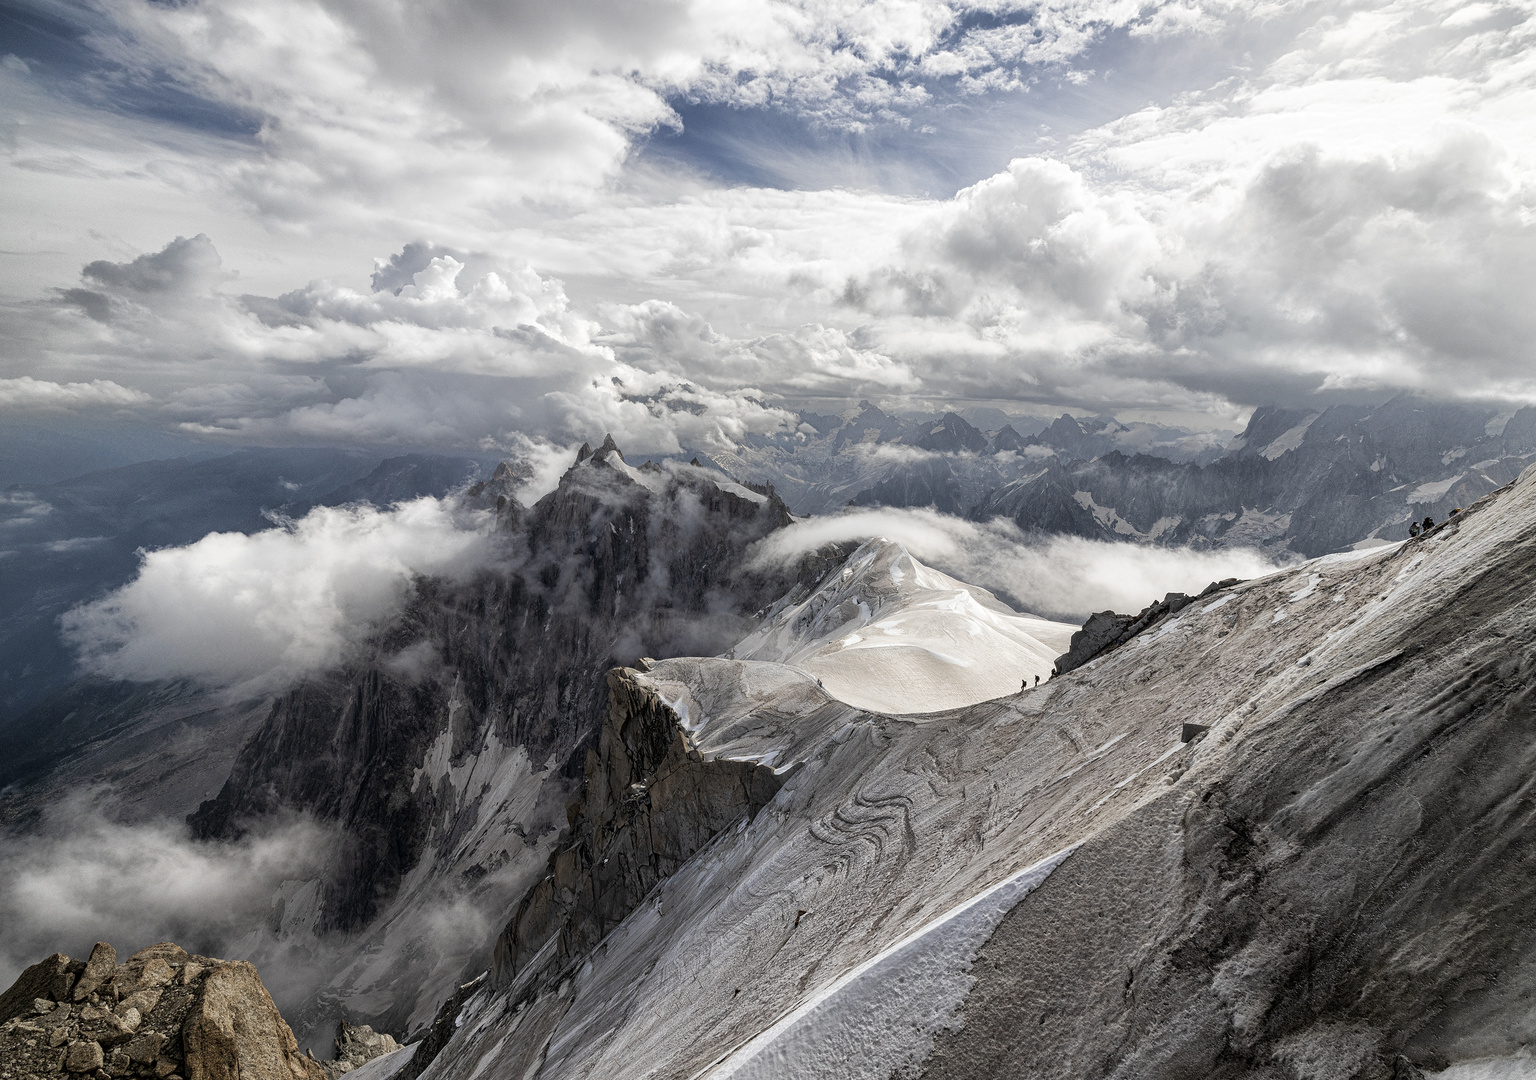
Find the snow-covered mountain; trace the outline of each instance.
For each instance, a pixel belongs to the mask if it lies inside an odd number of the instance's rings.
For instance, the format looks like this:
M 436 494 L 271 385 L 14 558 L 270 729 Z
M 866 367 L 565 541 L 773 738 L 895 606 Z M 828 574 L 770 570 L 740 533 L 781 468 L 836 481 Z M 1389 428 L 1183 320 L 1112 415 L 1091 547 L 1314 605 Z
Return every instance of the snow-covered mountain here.
M 1024 436 L 1011 425 L 983 432 L 956 414 L 902 421 L 868 404 L 846 417 L 815 417 L 792 437 L 755 437 L 733 452 L 714 455 L 734 475 L 772 483 L 785 494 L 794 513 L 821 512 L 845 506 L 923 506 L 980 520 L 1008 518 L 1029 536 L 1070 535 L 1109 540 L 1197 547 L 1258 546 L 1308 557 L 1406 537 L 1408 523 L 1430 515 L 1437 520 L 1512 479 L 1536 458 L 1536 407 L 1508 412 L 1399 397 L 1373 408 L 1343 405 L 1310 411 L 1266 407 L 1255 410 L 1244 433 L 1228 441 L 1171 429 L 1065 416 Z
M 1377 1077 L 1519 1075 L 1536 1020 L 1525 957 L 1536 940 L 1536 840 L 1527 805 L 1536 752 L 1529 644 L 1536 632 L 1536 471 L 1421 539 L 1324 559 L 1218 591 L 1069 674 L 1001 699 L 921 716 L 866 711 L 838 700 L 796 666 L 762 660 L 679 658 L 612 674 L 609 714 L 565 838 L 508 926 L 492 977 L 446 1010 L 451 1032 L 423 1077 L 569 1077 Z
M 144 689 L 38 799 L 118 769 L 153 814 L 154 775 L 228 775 L 192 818 L 200 837 L 222 842 L 299 812 L 332 831 L 335 856 L 323 869 L 281 884 L 265 917 L 227 951 L 275 971 L 305 964 L 321 988 L 281 1002 L 303 1041 L 325 1040 L 340 1014 L 415 1044 L 366 1066 L 368 1078 L 1064 1076 L 1406 1077 L 1516 1056 L 1535 1022 L 1522 957 L 1536 941 L 1535 839 L 1523 808 L 1533 767 L 1528 646 L 1536 629 L 1536 470 L 1422 538 L 1324 557 L 1252 582 L 1221 582 L 1197 601 L 1155 604 L 1090 662 L 1039 684 L 1077 628 L 1024 615 L 879 539 L 764 570 L 752 552 L 791 518 L 775 494 L 694 465 L 630 465 L 611 442 L 581 455 L 553 493 L 530 508 L 513 501 L 502 473 L 465 496 L 497 509 L 499 555 L 465 582 L 421 579 L 405 612 L 343 669 L 308 679 L 259 716 L 166 689 Z M 1313 417 L 1291 446 L 1265 462 L 1299 452 L 1323 419 Z
M 864 544 L 812 594 L 800 601 L 792 593 L 769 611 L 761 626 L 728 653 L 739 660 L 766 660 L 790 665 L 814 675 L 831 696 L 862 709 L 896 713 L 940 711 L 1011 694 L 1031 678 L 1048 678 L 1057 656 L 1066 652 L 1077 626 L 1017 613 L 984 590 L 959 581 L 918 562 L 901 546 L 879 537 Z

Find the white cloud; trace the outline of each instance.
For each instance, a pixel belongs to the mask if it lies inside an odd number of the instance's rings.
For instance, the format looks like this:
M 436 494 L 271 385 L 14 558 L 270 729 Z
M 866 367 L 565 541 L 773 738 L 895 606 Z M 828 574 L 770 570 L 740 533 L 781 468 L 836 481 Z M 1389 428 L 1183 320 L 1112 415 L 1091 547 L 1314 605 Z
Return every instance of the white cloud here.
M 1012 523 L 1001 519 L 981 524 L 923 509 L 881 508 L 806 519 L 761 540 L 752 557 L 771 564 L 834 542 L 861 541 L 878 535 L 904 545 L 917 559 L 960 579 L 1009 596 L 1035 614 L 1079 620 L 1093 611 L 1109 609 L 1132 614 L 1170 592 L 1197 593 L 1213 580 L 1257 577 L 1277 569 L 1276 564 L 1255 549 L 1201 551 L 1057 537 L 1041 542 L 1028 542 Z
M 309 820 L 269 823 L 234 843 L 194 843 L 181 823 L 124 824 L 112 820 L 92 803 L 94 793 L 80 790 L 45 812 L 41 822 L 30 832 L 0 834 L 0 917 L 8 928 L 0 943 L 0 982 L 10 984 L 23 968 L 58 950 L 83 959 L 98 940 L 108 940 L 122 955 L 158 941 L 172 940 L 204 955 L 227 956 L 236 942 L 265 917 L 283 880 L 324 875 L 334 838 Z
M 854 131 L 903 120 L 947 81 L 964 78 L 970 87 L 1018 86 L 1068 63 L 1110 29 L 1143 23 L 1161 4 L 1084 0 L 943 1 L 939 0 L 658 0 L 642 5 L 606 1 L 580 5 L 464 0 L 376 8 L 311 0 L 251 0 L 245 4 L 95 4 L 72 13 L 91 48 L 118 68 L 115 79 L 139 92 L 162 91 L 166 83 L 255 132 L 246 146 L 232 140 L 201 170 L 171 154 L 152 155 L 162 184 L 221 196 L 264 220 L 302 228 L 368 227 L 384 220 L 406 234 L 451 236 L 455 243 L 484 230 L 487 220 L 517 218 L 520 204 L 587 202 L 620 175 L 638 137 L 680 123 L 673 104 L 688 101 L 782 110 L 824 126 Z M 70 167 L 49 126 L 29 122 L 23 139 L 35 161 Z M 133 174 L 128 162 L 111 153 L 94 168 Z M 75 114 L 69 140 L 78 146 L 89 122 Z M 978 18 L 1006 26 L 987 30 L 969 25 Z M 109 134 L 91 132 L 90 142 L 108 144 Z M 12 81 L 27 84 L 25 64 Z
M 276 297 L 231 294 L 228 274 L 208 237 L 200 235 L 126 262 L 94 262 L 46 313 L 48 351 L 59 357 L 70 343 L 79 368 L 106 367 L 159 395 L 158 415 L 206 437 L 243 441 L 342 442 L 494 448 L 524 437 L 565 445 L 613 433 L 631 450 L 660 452 L 726 446 L 752 433 L 792 426 L 792 416 L 742 380 L 756 374 L 774 375 L 776 358 L 798 379 L 822 364 L 832 386 L 843 369 L 893 370 L 889 360 L 860 349 L 839 331 L 819 327 L 744 344 L 713 336 L 719 355 L 710 364 L 718 390 L 690 375 L 671 347 L 676 340 L 650 329 L 662 315 L 688 316 L 665 305 L 639 305 L 623 329 L 609 330 L 575 311 L 560 281 L 540 275 L 519 260 L 423 251 L 418 245 L 376 268 L 375 280 L 391 287 L 365 293 L 319 281 Z M 150 402 L 149 394 L 104 382 L 126 400 Z M 13 380 L 39 398 L 37 379 Z
M 190 545 L 144 552 L 136 579 L 102 599 L 74 609 L 63 617 L 64 634 L 87 670 L 107 677 L 144 680 L 190 677 L 209 684 L 264 691 L 341 662 L 379 622 L 397 611 L 415 574 L 460 576 L 481 566 L 487 555 L 487 515 L 463 515 L 450 502 L 426 497 L 381 511 L 367 506 L 314 509 L 302 518 L 253 534 L 213 533 Z
M 144 404 L 152 400 L 148 394 L 124 387 L 110 380 L 97 379 L 86 382 L 59 383 L 21 376 L 16 378 L 0 378 L 0 408 L 32 410 L 67 409 L 102 407 L 126 407 Z
M 131 5 L 102 12 L 92 39 L 135 72 L 166 71 L 208 101 L 263 122 L 253 142 L 220 150 L 193 139 L 166 146 L 155 167 L 127 162 L 125 143 L 75 169 L 70 184 L 138 184 L 145 175 L 173 176 L 179 194 L 240 191 L 248 209 L 231 223 L 242 277 L 311 258 L 331 279 L 292 270 L 267 296 L 243 296 L 205 235 L 140 256 L 116 238 L 59 305 L 10 306 L 8 373 L 63 385 L 109 383 L 164 403 L 163 415 L 212 436 L 253 440 L 346 440 L 472 446 L 520 432 L 563 445 L 612 430 L 636 450 L 712 444 L 783 423 L 777 399 L 869 397 L 894 405 L 970 399 L 1206 415 L 1224 426 L 1256 402 L 1415 390 L 1438 396 L 1536 400 L 1526 349 L 1536 319 L 1519 289 L 1536 271 L 1536 142 L 1526 119 L 1536 105 L 1535 21 L 1529 3 L 1475 10 L 1444 0 L 1424 4 L 1048 3 L 996 5 L 818 2 L 512 10 L 459 0 L 433 16 L 409 5 L 382 13 L 296 0 L 255 0 L 244 7 Z M 846 128 L 888 126 L 970 94 L 1043 93 L 1042 74 L 1095 63 L 1094 44 L 1119 33 L 1134 71 L 1172 34 L 1204 59 L 1186 86 L 1145 107 L 1119 74 L 1092 77 L 1135 108 L 940 199 L 847 189 L 775 191 L 680 178 L 633 154 L 636 140 L 684 102 L 742 105 Z M 46 158 L 28 142 L 57 131 L 89 143 L 78 123 L 29 123 L 17 129 L 16 174 L 42 175 Z M 378 269 L 380 292 L 359 286 L 369 257 L 419 239 Z M 39 100 L 35 73 L 5 68 L 25 104 Z M 252 241 L 249 223 L 308 240 Z

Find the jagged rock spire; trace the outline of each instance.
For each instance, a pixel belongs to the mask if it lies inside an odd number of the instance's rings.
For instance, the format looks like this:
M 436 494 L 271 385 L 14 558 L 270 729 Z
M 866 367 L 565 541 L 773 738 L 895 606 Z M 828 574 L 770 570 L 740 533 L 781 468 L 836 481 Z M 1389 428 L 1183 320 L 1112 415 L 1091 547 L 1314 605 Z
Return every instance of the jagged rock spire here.
M 605 435 L 603 443 L 597 450 L 589 453 L 594 463 L 605 461 L 610 454 L 617 455 L 621 461 L 625 459 L 611 433 Z
M 575 464 L 579 465 L 590 458 L 594 463 L 604 461 L 610 453 L 615 454 L 623 461 L 625 457 L 611 434 L 607 433 L 603 442 L 594 452 L 589 443 L 583 443 L 578 453 Z

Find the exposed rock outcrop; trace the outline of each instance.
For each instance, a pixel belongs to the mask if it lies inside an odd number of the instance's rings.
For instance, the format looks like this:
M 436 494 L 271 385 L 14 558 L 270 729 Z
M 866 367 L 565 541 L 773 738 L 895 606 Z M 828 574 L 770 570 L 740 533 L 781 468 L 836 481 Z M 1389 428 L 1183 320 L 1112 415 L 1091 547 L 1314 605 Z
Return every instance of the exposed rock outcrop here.
M 344 1020 L 338 1023 L 338 1030 L 335 1040 L 335 1059 L 322 1064 L 328 1076 L 332 1080 L 381 1056 L 395 1052 L 402 1047 L 390 1034 L 377 1032 L 370 1025 L 351 1025 Z
M 265 989 L 253 965 L 194 955 L 169 942 L 148 947 L 118 965 L 114 948 L 99 942 L 86 963 L 56 954 L 27 969 L 0 1000 L 0 1062 L 13 1080 L 66 1074 L 95 1077 L 139 1077 L 160 1080 L 325 1080 L 394 1047 L 392 1038 L 357 1028 L 345 1047 L 346 1069 L 329 1069 L 301 1054 L 292 1032 Z
M 1238 583 L 1237 577 L 1211 583 L 1197 597 L 1171 591 L 1161 600 L 1149 605 L 1136 615 L 1124 615 L 1109 611 L 1094 613 L 1072 637 L 1069 651 L 1056 659 L 1056 674 L 1062 674 L 1080 667 L 1099 656 L 1124 644 L 1165 617 L 1177 613 L 1196 601 Z
M 526 894 L 496 945 L 493 979 L 498 988 L 517 982 L 522 989 L 535 985 L 541 974 L 557 975 L 586 954 L 644 900 L 651 890 L 728 826 L 755 815 L 779 790 L 782 780 L 771 769 L 752 762 L 704 758 L 673 710 L 627 668 L 608 673 L 609 708 L 597 748 L 588 754 L 582 798 L 570 807 L 571 837 L 550 857 L 549 874 Z

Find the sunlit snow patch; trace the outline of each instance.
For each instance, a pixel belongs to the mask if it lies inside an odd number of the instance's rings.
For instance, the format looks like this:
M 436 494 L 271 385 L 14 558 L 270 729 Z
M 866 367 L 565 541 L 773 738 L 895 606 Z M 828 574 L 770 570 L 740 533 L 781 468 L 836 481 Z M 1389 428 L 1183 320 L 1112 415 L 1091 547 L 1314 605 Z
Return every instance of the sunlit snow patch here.
M 1010 910 L 1041 884 L 1076 849 L 1077 844 L 1052 855 L 955 908 L 853 970 L 703 1074 L 698 1080 L 886 1080 L 900 1069 L 920 1063 L 928 1055 L 937 1033 L 962 1027 L 961 1008 L 975 981 L 968 972 L 977 954 Z
M 864 544 L 806 600 L 777 613 L 731 652 L 735 659 L 771 661 L 793 665 L 817 677 L 828 693 L 855 707 L 890 713 L 918 713 L 960 707 L 1017 692 L 1024 682 L 1047 677 L 1078 627 L 1015 612 L 983 589 L 968 585 L 919 563 L 900 545 L 879 537 Z

